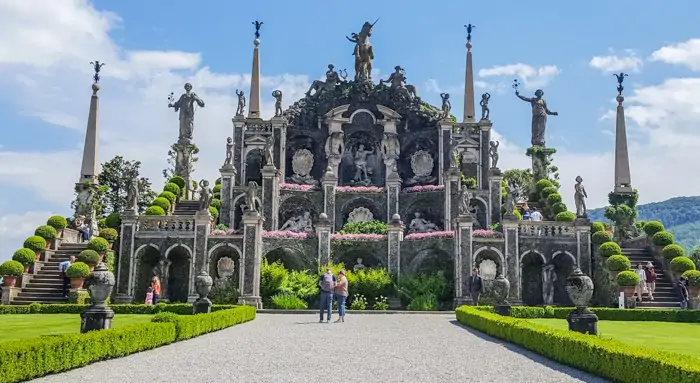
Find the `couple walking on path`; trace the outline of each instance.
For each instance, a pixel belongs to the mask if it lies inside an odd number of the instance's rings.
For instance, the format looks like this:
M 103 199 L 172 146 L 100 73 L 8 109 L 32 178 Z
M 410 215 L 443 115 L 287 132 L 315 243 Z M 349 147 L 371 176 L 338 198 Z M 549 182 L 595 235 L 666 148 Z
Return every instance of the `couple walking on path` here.
M 339 318 L 334 322 L 344 322 L 345 312 L 345 305 L 348 295 L 348 281 L 345 275 L 345 271 L 341 269 L 338 273 L 337 277 L 333 274 L 331 269 L 327 268 L 325 273 L 319 278 L 319 286 L 321 290 L 320 295 L 320 319 L 319 323 L 324 323 L 324 312 L 327 312 L 326 320 L 329 324 L 331 320 L 333 302 L 334 296 L 338 303 L 338 312 Z

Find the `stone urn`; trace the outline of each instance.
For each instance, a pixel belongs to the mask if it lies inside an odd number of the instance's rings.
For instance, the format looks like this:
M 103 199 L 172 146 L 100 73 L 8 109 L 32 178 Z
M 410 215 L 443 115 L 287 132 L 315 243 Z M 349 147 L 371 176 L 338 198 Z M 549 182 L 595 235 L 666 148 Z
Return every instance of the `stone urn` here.
M 496 278 L 492 282 L 491 287 L 494 297 L 498 304 L 507 304 L 507 298 L 509 294 L 510 282 L 503 275 L 499 273 Z
M 211 290 L 213 285 L 213 279 L 203 270 L 195 279 L 195 288 L 199 298 L 194 302 L 193 307 L 193 314 L 207 313 L 211 312 L 212 302 L 207 297 Z
M 88 285 L 87 289 L 93 306 L 104 306 L 106 301 L 110 296 L 115 283 L 115 278 L 113 273 L 108 270 L 105 263 L 102 262 L 95 266 L 93 271 L 87 279 Z
M 572 274 L 566 279 L 566 290 L 569 297 L 576 307 L 587 307 L 594 292 L 594 285 L 592 279 L 583 273 L 580 268 L 576 268 Z

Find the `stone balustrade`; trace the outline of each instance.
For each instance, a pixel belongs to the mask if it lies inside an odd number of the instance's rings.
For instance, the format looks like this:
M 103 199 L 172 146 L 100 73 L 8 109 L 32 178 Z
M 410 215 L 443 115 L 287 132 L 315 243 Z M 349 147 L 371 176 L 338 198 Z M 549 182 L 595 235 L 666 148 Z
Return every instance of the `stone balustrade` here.
M 522 237 L 576 237 L 576 232 L 573 222 L 540 221 L 518 221 L 518 234 Z
M 195 220 L 193 216 L 140 216 L 138 219 L 137 231 L 142 232 L 195 232 Z

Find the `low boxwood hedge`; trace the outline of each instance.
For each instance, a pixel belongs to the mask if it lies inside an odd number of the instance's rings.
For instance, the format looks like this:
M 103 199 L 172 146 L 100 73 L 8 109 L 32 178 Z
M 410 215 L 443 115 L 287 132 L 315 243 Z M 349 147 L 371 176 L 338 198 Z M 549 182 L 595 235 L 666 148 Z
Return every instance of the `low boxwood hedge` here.
M 551 328 L 513 317 L 506 317 L 467 306 L 461 306 L 456 311 L 456 317 L 460 323 L 497 338 L 508 341 L 542 355 L 553 360 L 597 375 L 618 382 L 628 383 L 651 382 L 700 383 L 700 365 L 697 363 L 698 359 L 690 356 L 655 350 L 639 348 L 611 339 Z M 624 310 L 628 311 L 645 311 L 643 310 Z
M 255 308 L 250 306 L 242 306 L 207 314 L 177 316 L 167 321 L 126 326 L 102 331 L 96 331 L 85 334 L 73 334 L 3 342 L 0 346 L 0 382 L 19 382 L 84 366 L 98 361 L 120 357 L 169 344 L 180 340 L 192 338 L 203 334 L 219 330 L 254 319 L 256 314 Z M 187 305 L 191 313 L 192 305 Z
M 607 308 L 594 308 L 590 308 L 601 320 L 614 321 L 647 321 L 670 322 L 693 323 L 700 322 L 700 310 L 655 309 L 629 309 Z M 543 307 L 517 306 L 511 306 L 511 316 L 518 318 L 549 318 L 566 319 L 567 315 L 575 308 L 571 307 L 553 307 L 549 306 Z M 478 306 L 477 309 L 484 311 L 493 312 L 493 307 L 489 306 Z
M 0 305 L 0 315 L 5 314 L 78 314 L 86 309 L 89 305 L 75 304 L 47 304 L 33 303 L 29 305 Z M 193 304 L 177 303 L 168 304 L 164 303 L 159 303 L 155 305 L 135 304 L 117 304 L 109 305 L 116 314 L 156 314 L 162 312 L 169 312 L 181 315 L 191 315 L 193 311 Z M 212 305 L 212 312 L 216 311 L 234 308 L 234 305 Z

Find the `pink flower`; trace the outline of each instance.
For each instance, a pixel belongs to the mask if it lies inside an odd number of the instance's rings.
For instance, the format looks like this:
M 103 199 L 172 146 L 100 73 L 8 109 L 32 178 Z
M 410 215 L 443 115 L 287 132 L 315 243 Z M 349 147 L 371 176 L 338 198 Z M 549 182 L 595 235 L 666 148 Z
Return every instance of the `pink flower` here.
M 474 230 L 472 234 L 474 237 L 491 238 L 502 238 L 504 234 L 492 230 L 488 230 L 478 229 L 479 230 Z
M 386 190 L 381 187 L 371 186 L 340 186 L 335 190 L 340 193 L 382 193 Z
M 454 237 L 454 231 L 433 231 L 435 232 L 420 233 L 416 233 L 410 234 L 404 237 L 405 240 L 413 240 L 431 238 L 450 238 Z
M 288 183 L 280 183 L 279 185 L 280 189 L 288 190 L 303 191 L 309 191 L 313 189 L 315 187 L 312 185 L 303 185 Z
M 263 231 L 262 234 L 263 238 L 285 238 L 304 239 L 308 238 L 309 234 L 305 232 L 281 231 Z
M 352 241 L 355 240 L 359 241 L 364 240 L 386 240 L 388 236 L 379 234 L 342 234 L 334 233 L 330 235 L 332 240 L 348 240 Z
M 216 229 L 218 230 L 214 230 L 209 234 L 216 236 L 222 235 L 226 235 L 227 231 L 225 230 L 220 230 Z
M 419 192 L 436 191 L 440 191 L 444 190 L 444 185 L 418 185 L 420 186 L 415 186 L 402 189 L 404 190 L 402 191 L 409 192 Z
M 242 234 L 242 230 L 226 230 L 216 229 L 211 232 L 210 235 L 216 236 L 229 235 L 233 235 Z

